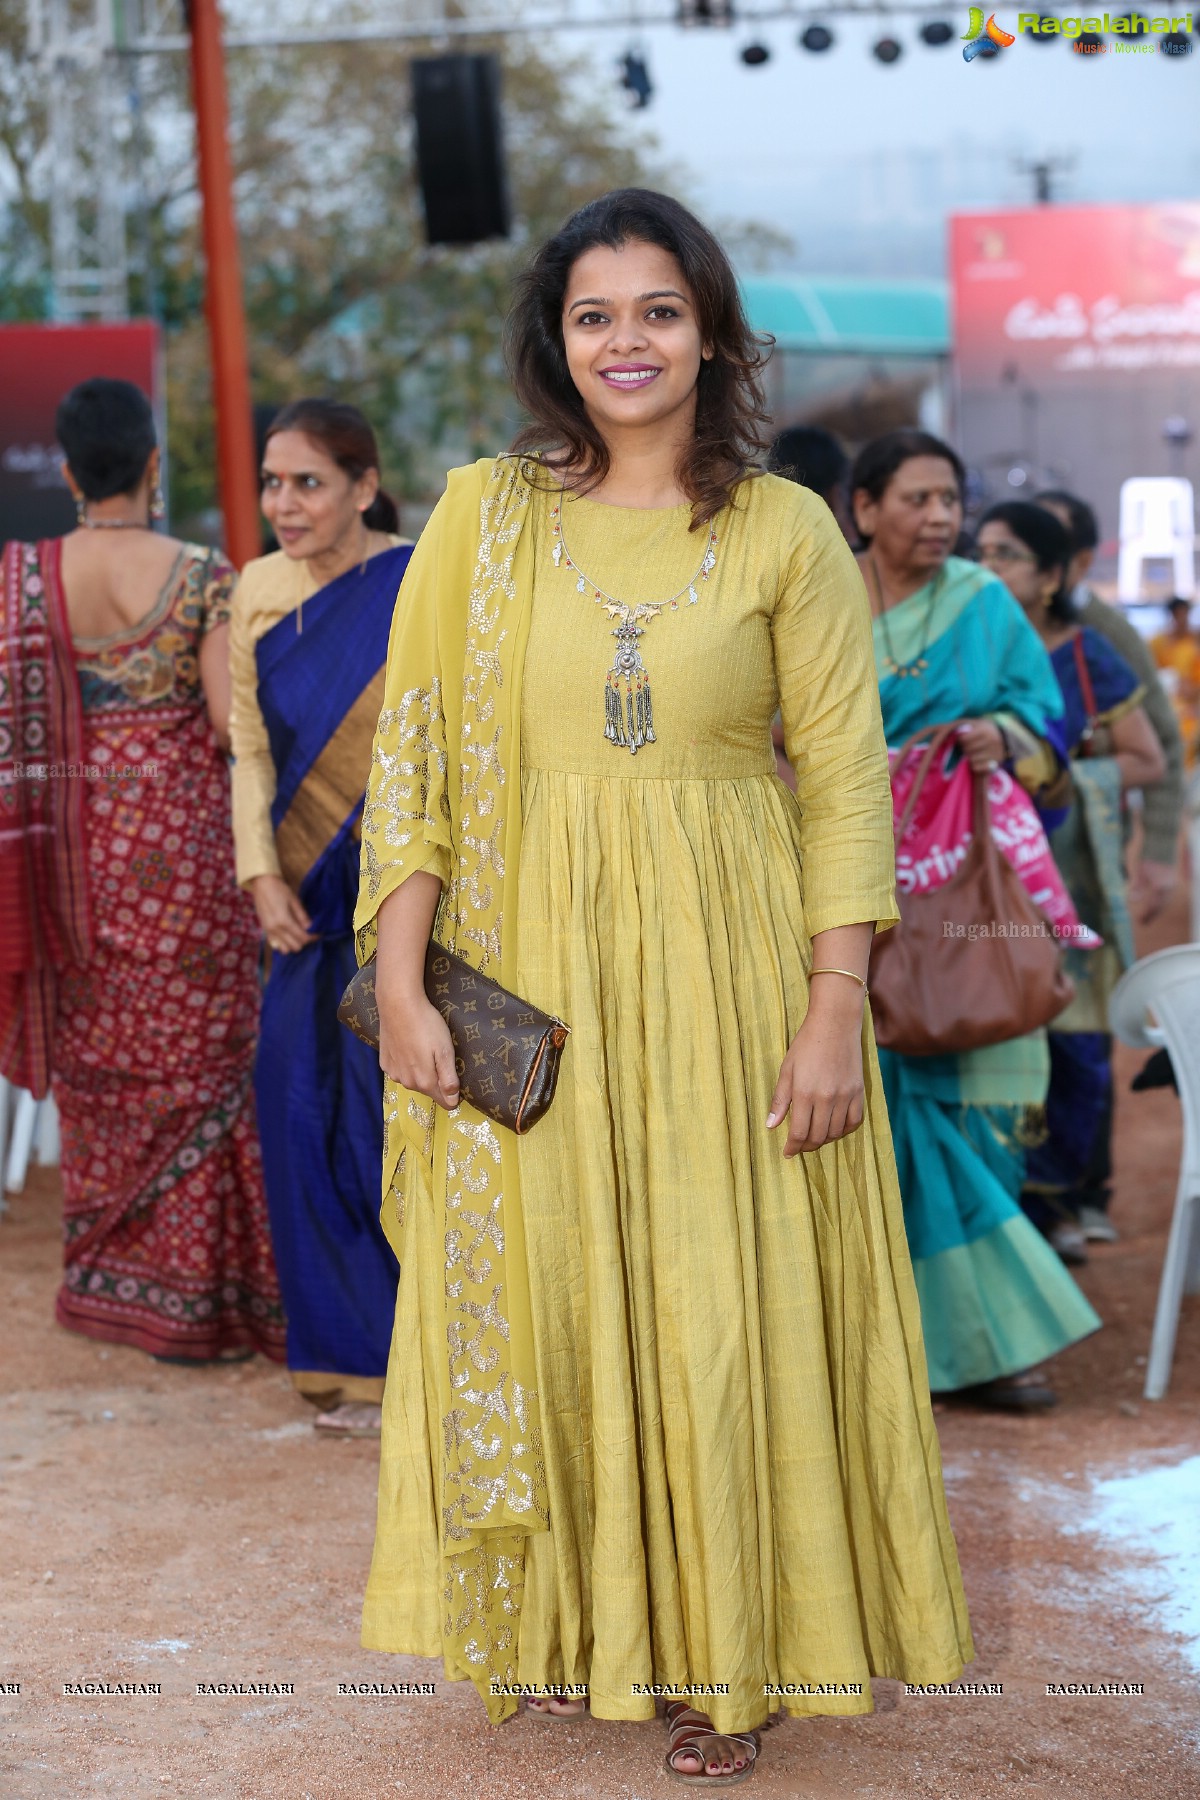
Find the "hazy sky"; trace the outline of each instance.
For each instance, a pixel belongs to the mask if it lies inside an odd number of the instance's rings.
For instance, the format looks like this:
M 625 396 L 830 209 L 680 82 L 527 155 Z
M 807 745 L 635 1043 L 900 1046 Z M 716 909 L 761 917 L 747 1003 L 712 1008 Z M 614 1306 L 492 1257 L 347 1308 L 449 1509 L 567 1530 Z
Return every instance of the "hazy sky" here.
M 1200 197 L 1200 39 L 1187 59 L 1135 53 L 1088 58 L 1070 52 L 1066 40 L 1042 46 L 1022 40 L 993 59 L 964 64 L 957 35 L 966 25 L 966 6 L 944 12 L 957 38 L 937 50 L 921 45 L 912 15 L 829 20 L 837 41 L 829 52 L 815 56 L 798 48 L 799 22 L 707 32 L 663 29 L 591 39 L 562 33 L 563 48 L 586 50 L 597 79 L 607 82 L 612 61 L 635 40 L 647 56 L 656 92 L 647 111 L 634 115 L 659 137 L 663 150 L 691 170 L 696 195 L 711 214 L 767 220 L 789 233 L 799 247 L 794 266 L 821 272 L 941 274 L 944 214 L 958 209 L 1027 204 L 1032 182 L 1014 166 L 1021 159 L 1070 153 L 1075 165 L 1058 183 L 1062 200 L 1127 201 Z M 906 46 L 897 64 L 881 66 L 868 49 L 885 31 Z M 737 51 L 753 38 L 771 47 L 771 62 L 748 69 Z M 999 22 L 1014 30 L 1016 14 L 998 13 Z

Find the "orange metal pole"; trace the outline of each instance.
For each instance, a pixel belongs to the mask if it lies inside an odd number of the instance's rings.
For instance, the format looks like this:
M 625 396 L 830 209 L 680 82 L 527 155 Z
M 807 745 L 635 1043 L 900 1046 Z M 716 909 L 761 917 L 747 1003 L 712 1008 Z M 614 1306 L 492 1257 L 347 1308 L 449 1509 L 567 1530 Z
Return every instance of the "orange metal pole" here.
M 188 0 L 186 9 L 191 38 L 191 60 L 206 264 L 206 302 L 213 370 L 219 491 L 224 518 L 227 553 L 238 568 L 261 552 L 257 473 L 252 418 L 246 327 L 228 140 L 228 114 L 218 0 Z

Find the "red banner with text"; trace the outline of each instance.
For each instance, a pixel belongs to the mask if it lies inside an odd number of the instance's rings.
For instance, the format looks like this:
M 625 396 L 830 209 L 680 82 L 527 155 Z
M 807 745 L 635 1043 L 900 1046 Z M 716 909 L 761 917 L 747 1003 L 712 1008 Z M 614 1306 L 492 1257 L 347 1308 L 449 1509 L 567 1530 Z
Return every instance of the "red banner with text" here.
M 148 321 L 70 325 L 34 324 L 0 325 L 0 389 L 4 396 L 0 416 L 0 542 L 14 537 L 27 541 L 63 533 L 74 524 L 74 512 L 60 469 L 60 455 L 55 437 L 55 417 L 59 401 L 74 385 L 94 375 L 128 380 L 143 389 L 159 413 L 159 327 Z
M 1149 371 L 1200 371 L 1200 202 L 1131 206 L 1058 206 L 954 216 L 951 221 L 951 258 L 956 362 L 961 387 L 979 389 L 1019 380 L 1042 389 L 1101 383 L 1124 384 Z

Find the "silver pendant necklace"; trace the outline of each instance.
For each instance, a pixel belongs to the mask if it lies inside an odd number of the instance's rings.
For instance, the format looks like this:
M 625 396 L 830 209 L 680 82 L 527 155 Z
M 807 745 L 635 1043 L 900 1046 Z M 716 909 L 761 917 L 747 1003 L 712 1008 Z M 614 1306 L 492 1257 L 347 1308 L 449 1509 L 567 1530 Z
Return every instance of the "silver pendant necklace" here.
M 576 592 L 589 593 L 617 624 L 612 633 L 617 641 L 616 655 L 606 678 L 604 737 L 616 747 L 627 748 L 634 756 L 643 745 L 656 742 L 649 676 L 637 643 L 644 635 L 644 626 L 666 611 L 676 611 L 684 599 L 690 606 L 699 603 L 698 582 L 707 581 L 716 563 L 717 535 L 715 521 L 711 521 L 705 550 L 696 572 L 675 594 L 660 602 L 628 604 L 593 582 L 573 559 L 567 547 L 562 528 L 563 489 L 551 511 L 552 561 L 556 569 L 564 566 L 576 576 Z

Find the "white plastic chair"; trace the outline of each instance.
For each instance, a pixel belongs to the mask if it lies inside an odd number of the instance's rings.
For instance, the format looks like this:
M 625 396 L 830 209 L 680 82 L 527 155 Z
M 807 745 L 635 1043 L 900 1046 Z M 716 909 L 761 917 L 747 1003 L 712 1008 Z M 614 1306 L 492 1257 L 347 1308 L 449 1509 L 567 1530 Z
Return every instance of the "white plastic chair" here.
M 33 1148 L 34 1158 L 41 1167 L 57 1166 L 60 1161 L 61 1139 L 59 1117 L 53 1097 L 48 1096 L 39 1106 Z
M 35 1161 L 43 1166 L 57 1165 L 60 1159 L 60 1126 L 55 1102 L 49 1096 L 39 1103 L 25 1090 L 16 1088 L 0 1077 L 0 1170 L 4 1176 L 0 1184 L 0 1214 L 7 1210 L 3 1194 L 23 1192 L 30 1162 Z
M 1142 564 L 1148 558 L 1168 560 L 1172 563 L 1174 596 L 1190 599 L 1195 595 L 1195 521 L 1192 483 L 1181 477 L 1144 477 L 1124 480 L 1120 493 L 1118 579 L 1118 599 L 1123 602 L 1136 602 L 1141 599 Z
M 13 1089 L 10 1084 L 4 1077 L 0 1077 L 0 1170 L 4 1169 L 8 1139 L 9 1118 L 12 1108 Z M 5 1182 L 0 1178 L 0 1217 L 7 1209 L 4 1193 Z
M 4 1187 L 7 1192 L 20 1193 L 24 1189 L 28 1168 L 33 1152 L 35 1135 L 39 1121 L 40 1105 L 27 1090 L 15 1090 L 15 1104 L 4 1172 Z
M 1163 1398 L 1168 1386 L 1183 1295 L 1200 1291 L 1200 944 L 1186 944 L 1161 951 L 1136 963 L 1119 981 L 1110 1000 L 1110 1024 L 1118 1038 L 1136 1048 L 1166 1047 L 1179 1089 L 1183 1118 L 1183 1148 L 1178 1186 L 1161 1278 L 1143 1396 L 1150 1401 Z M 1157 1026 L 1147 1023 L 1147 1012 L 1153 1013 Z

